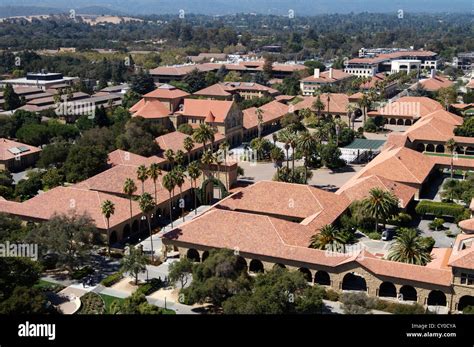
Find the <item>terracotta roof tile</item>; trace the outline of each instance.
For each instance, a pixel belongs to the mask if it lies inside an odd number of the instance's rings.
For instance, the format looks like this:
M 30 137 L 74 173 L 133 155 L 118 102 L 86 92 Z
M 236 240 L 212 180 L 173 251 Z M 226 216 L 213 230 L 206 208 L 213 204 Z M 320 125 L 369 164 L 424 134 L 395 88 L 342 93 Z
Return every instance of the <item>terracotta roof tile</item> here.
M 32 146 L 15 141 L 3 138 L 0 138 L 0 160 L 4 161 L 12 159 L 16 157 L 28 156 L 29 155 L 40 152 L 41 150 L 40 148 Z
M 183 111 L 178 112 L 185 116 L 191 116 L 205 118 L 208 114 L 210 110 L 215 117 L 215 121 L 218 123 L 223 123 L 229 114 L 231 110 L 234 105 L 233 101 L 210 100 L 196 99 L 185 99 L 184 104 Z
M 396 182 L 380 176 L 374 175 L 354 179 L 349 181 L 340 189 L 335 193 L 340 195 L 343 194 L 351 201 L 361 200 L 368 196 L 371 189 L 375 188 L 379 188 L 392 193 L 399 198 L 401 207 L 404 208 L 412 201 L 417 191 L 417 189 L 402 183 Z

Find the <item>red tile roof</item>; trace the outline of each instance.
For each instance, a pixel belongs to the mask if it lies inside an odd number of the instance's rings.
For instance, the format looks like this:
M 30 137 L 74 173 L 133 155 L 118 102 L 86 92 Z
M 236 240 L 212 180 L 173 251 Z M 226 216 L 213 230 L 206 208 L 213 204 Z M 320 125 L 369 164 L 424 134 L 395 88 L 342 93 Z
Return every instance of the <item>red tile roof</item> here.
M 367 114 L 370 116 L 377 116 L 379 115 L 388 117 L 389 116 L 397 116 L 403 118 L 411 118 L 415 119 L 426 116 L 435 111 L 443 109 L 443 106 L 438 102 L 434 100 L 427 97 L 418 97 L 406 96 L 400 98 L 397 100 L 382 107 L 376 111 L 372 111 Z
M 393 181 L 411 184 L 419 184 L 423 183 L 434 168 L 435 162 L 432 158 L 416 151 L 403 147 L 398 148 L 384 150 L 353 177 L 354 180 L 360 177 L 364 177 L 373 175 L 377 175 L 389 179 Z M 350 185 L 352 180 L 342 186 L 341 190 L 346 189 L 347 185 Z
M 328 94 L 329 96 L 329 112 L 334 113 L 347 114 L 347 107 L 349 103 L 349 96 L 345 94 L 339 93 L 326 93 L 320 95 L 320 101 L 324 104 L 324 108 L 322 112 L 327 112 L 328 106 L 327 108 Z M 311 96 L 309 97 L 303 97 L 302 96 L 303 100 L 293 105 L 296 112 L 302 109 L 308 108 L 313 109 L 312 106 L 317 97 Z
M 234 105 L 233 101 L 210 100 L 196 99 L 184 99 L 184 105 L 183 110 L 178 113 L 187 116 L 199 117 L 204 119 L 209 113 L 210 110 L 215 117 L 215 123 L 224 123 L 231 110 Z
M 449 260 L 449 265 L 455 267 L 467 269 L 474 270 L 474 234 L 459 234 L 456 238 Z M 472 220 L 470 220 L 472 224 Z M 461 227 L 461 221 L 460 225 Z
M 365 250 L 351 255 L 339 254 L 335 256 L 327 251 L 308 248 L 308 243 L 312 231 L 304 226 L 264 215 L 221 210 L 213 208 L 193 220 L 186 222 L 163 235 L 164 243 L 182 244 L 186 246 L 193 245 L 212 248 L 224 248 L 238 250 L 241 254 L 258 255 L 295 262 L 311 265 L 321 265 L 335 268 L 343 264 L 353 263 L 357 266 L 359 265 L 376 275 L 387 277 L 407 279 L 415 281 L 443 286 L 450 286 L 452 278 L 451 271 L 378 259 Z
M 324 84 L 337 82 L 346 79 L 351 78 L 354 76 L 352 75 L 347 73 L 342 70 L 334 69 L 332 69 L 332 77 L 330 77 L 330 71 L 325 71 L 320 73 L 320 77 L 318 78 L 314 77 L 314 75 L 309 76 L 301 80 L 303 82 L 309 82 L 320 83 Z
M 32 146 L 15 141 L 3 138 L 0 138 L 0 161 L 4 161 L 12 159 L 19 157 L 27 156 L 41 151 L 41 149 L 37 147 Z M 17 149 L 20 147 L 20 150 Z
M 417 189 L 408 185 L 398 182 L 376 175 L 369 175 L 371 176 L 360 177 L 349 181 L 340 189 L 335 194 L 346 196 L 351 202 L 361 200 L 367 197 L 371 189 L 375 188 L 379 188 L 392 193 L 399 198 L 400 208 L 406 208 L 408 204 L 412 201 L 415 196 Z
M 169 149 L 173 150 L 175 153 L 178 149 L 186 153 L 184 146 L 184 139 L 191 136 L 185 134 L 178 131 L 175 131 L 158 137 L 155 140 L 155 141 L 163 152 Z M 219 133 L 214 134 L 215 139 L 215 143 L 221 143 L 225 138 L 225 136 Z M 203 145 L 200 143 L 196 143 L 192 152 L 194 152 L 202 149 Z
M 25 218 L 29 218 L 37 220 L 49 220 L 56 214 L 68 214 L 72 213 L 81 214 L 86 213 L 91 217 L 98 228 L 102 229 L 106 229 L 106 220 L 101 211 L 101 204 L 106 200 L 112 201 L 115 205 L 115 213 L 110 219 L 110 225 L 111 229 L 120 224 L 130 219 L 129 200 L 112 194 L 103 193 L 77 187 L 57 187 L 44 193 L 38 195 L 22 203 L 0 201 L 0 211 L 16 215 Z M 140 215 L 138 203 L 132 200 L 134 216 Z
M 137 166 L 127 165 L 117 165 L 108 170 L 77 184 L 73 187 L 94 191 L 98 191 L 118 195 L 123 195 L 123 185 L 126 179 L 130 178 L 133 179 L 138 189 L 135 195 L 137 196 L 141 195 L 142 182 L 137 179 Z M 159 204 L 169 200 L 169 194 L 162 184 L 162 175 L 157 181 L 157 203 Z M 147 179 L 144 186 L 146 192 L 150 193 L 154 198 L 154 184 L 151 179 Z M 187 179 L 183 187 L 183 192 L 184 192 L 191 188 L 189 181 Z M 162 171 L 163 175 L 167 173 L 166 171 Z
M 442 88 L 446 88 L 452 86 L 453 84 L 454 83 L 447 78 L 442 76 L 436 76 L 433 78 L 423 79 L 418 82 L 424 90 L 431 92 L 433 92 L 437 91 Z M 411 89 L 415 89 L 417 87 L 417 83 L 411 87 Z
M 283 216 L 300 220 L 302 225 L 307 225 L 316 228 L 334 222 L 348 207 L 350 203 L 347 199 L 326 191 L 306 185 L 293 184 L 281 182 L 267 181 L 260 181 L 248 187 L 247 187 L 223 200 L 216 206 L 220 208 L 243 211 L 274 216 Z
M 171 113 L 168 107 L 166 107 L 163 103 L 158 100 L 153 100 L 142 99 L 130 109 L 131 114 L 132 112 L 132 117 L 142 117 L 148 119 L 167 118 Z
M 224 97 L 229 96 L 234 92 L 257 91 L 266 92 L 271 95 L 278 94 L 278 90 L 256 83 L 248 82 L 224 82 L 220 83 L 217 83 L 206 88 L 200 90 L 194 93 L 194 95 L 213 96 L 220 96 Z
M 176 99 L 183 98 L 190 95 L 188 93 L 168 84 L 162 84 L 156 89 L 144 95 L 145 98 L 171 99 Z
M 289 113 L 289 106 L 277 101 L 273 101 L 264 105 L 259 108 L 262 112 L 263 122 L 266 124 L 278 121 L 280 119 L 286 114 Z M 243 111 L 243 126 L 245 129 L 249 129 L 257 127 L 258 122 L 256 113 L 257 107 L 253 107 Z
M 118 149 L 108 154 L 108 164 L 113 166 L 118 165 L 129 165 L 138 166 L 143 165 L 148 166 L 152 163 L 158 163 L 158 164 L 166 162 L 166 159 L 156 156 L 148 157 L 148 158 L 129 152 Z

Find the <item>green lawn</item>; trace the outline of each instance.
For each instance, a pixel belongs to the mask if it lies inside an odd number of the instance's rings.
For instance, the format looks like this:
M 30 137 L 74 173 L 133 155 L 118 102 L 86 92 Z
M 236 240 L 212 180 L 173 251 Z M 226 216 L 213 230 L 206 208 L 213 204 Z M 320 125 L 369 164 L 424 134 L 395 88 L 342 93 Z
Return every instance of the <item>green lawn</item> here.
M 104 301 L 105 305 L 105 309 L 106 313 L 108 313 L 111 305 L 114 301 L 118 301 L 120 303 L 124 301 L 124 299 L 104 294 L 99 294 Z
M 425 155 L 432 156 L 449 157 L 451 157 L 451 154 L 440 153 L 424 152 Z M 459 154 L 458 153 L 457 158 L 470 159 L 474 159 L 474 156 L 467 155 L 463 155 Z
M 34 285 L 35 288 L 47 290 L 52 290 L 56 288 L 58 289 L 61 288 L 61 289 L 66 287 L 59 284 L 58 284 L 41 279 Z

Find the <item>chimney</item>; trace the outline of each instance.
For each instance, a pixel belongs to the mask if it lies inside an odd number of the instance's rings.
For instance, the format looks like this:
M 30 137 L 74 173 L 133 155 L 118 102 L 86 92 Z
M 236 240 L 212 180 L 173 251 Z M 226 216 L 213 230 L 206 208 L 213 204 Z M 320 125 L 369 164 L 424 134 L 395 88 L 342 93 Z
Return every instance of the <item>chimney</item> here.
M 320 70 L 319 68 L 315 68 L 314 71 L 314 78 L 320 78 Z
M 430 70 L 430 76 L 431 78 L 435 78 L 436 74 L 436 70 L 434 68 Z
M 333 77 L 333 68 L 330 68 L 329 71 L 329 78 L 332 79 Z

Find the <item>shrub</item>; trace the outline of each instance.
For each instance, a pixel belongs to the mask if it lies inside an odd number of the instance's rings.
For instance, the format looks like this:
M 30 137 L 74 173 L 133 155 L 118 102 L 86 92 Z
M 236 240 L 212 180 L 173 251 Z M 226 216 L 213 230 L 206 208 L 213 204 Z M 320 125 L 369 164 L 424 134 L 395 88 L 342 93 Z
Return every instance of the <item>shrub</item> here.
M 94 271 L 90 266 L 86 266 L 82 268 L 74 271 L 71 275 L 71 278 L 74 279 L 78 280 L 83 278 L 95 272 Z
M 452 203 L 447 203 L 425 200 L 419 202 L 415 209 L 417 214 L 422 215 L 433 215 L 438 217 L 443 216 L 448 216 L 456 218 L 463 215 L 465 208 L 460 205 Z
M 340 300 L 343 304 L 343 309 L 345 314 L 364 314 L 375 307 L 377 299 L 369 297 L 364 293 L 344 293 L 340 296 Z
M 326 300 L 333 301 L 338 301 L 339 299 L 339 293 L 335 291 L 332 289 L 326 289 L 324 293 L 324 297 L 322 297 Z
M 444 219 L 440 218 L 436 218 L 431 222 L 429 224 L 429 229 L 437 231 L 443 228 L 445 222 Z
M 121 272 L 117 272 L 108 276 L 104 279 L 101 282 L 102 285 L 106 287 L 109 287 L 115 284 L 120 281 L 123 277 L 123 275 Z
M 393 302 L 378 299 L 373 309 L 388 312 L 395 314 L 424 314 L 425 310 L 423 306 L 417 303 L 411 304 L 405 304 Z
M 463 314 L 474 314 L 474 306 L 466 306 L 463 310 Z
M 92 292 L 88 292 L 81 297 L 81 307 L 77 314 L 104 314 L 105 312 L 105 304 L 101 297 L 97 294 Z
M 152 278 L 148 283 L 142 285 L 137 289 L 146 296 L 150 295 L 151 294 L 159 289 L 164 285 L 162 280 L 156 278 Z
M 368 118 L 364 126 L 364 130 L 367 132 L 374 133 L 377 131 L 377 126 L 375 122 L 372 118 Z
M 401 227 L 408 226 L 412 219 L 411 215 L 408 214 L 403 212 L 401 212 L 391 220 L 390 223 Z
M 381 234 L 377 232 L 373 231 L 375 232 L 371 232 L 367 233 L 367 235 L 370 239 L 375 240 L 380 240 L 381 238 Z

